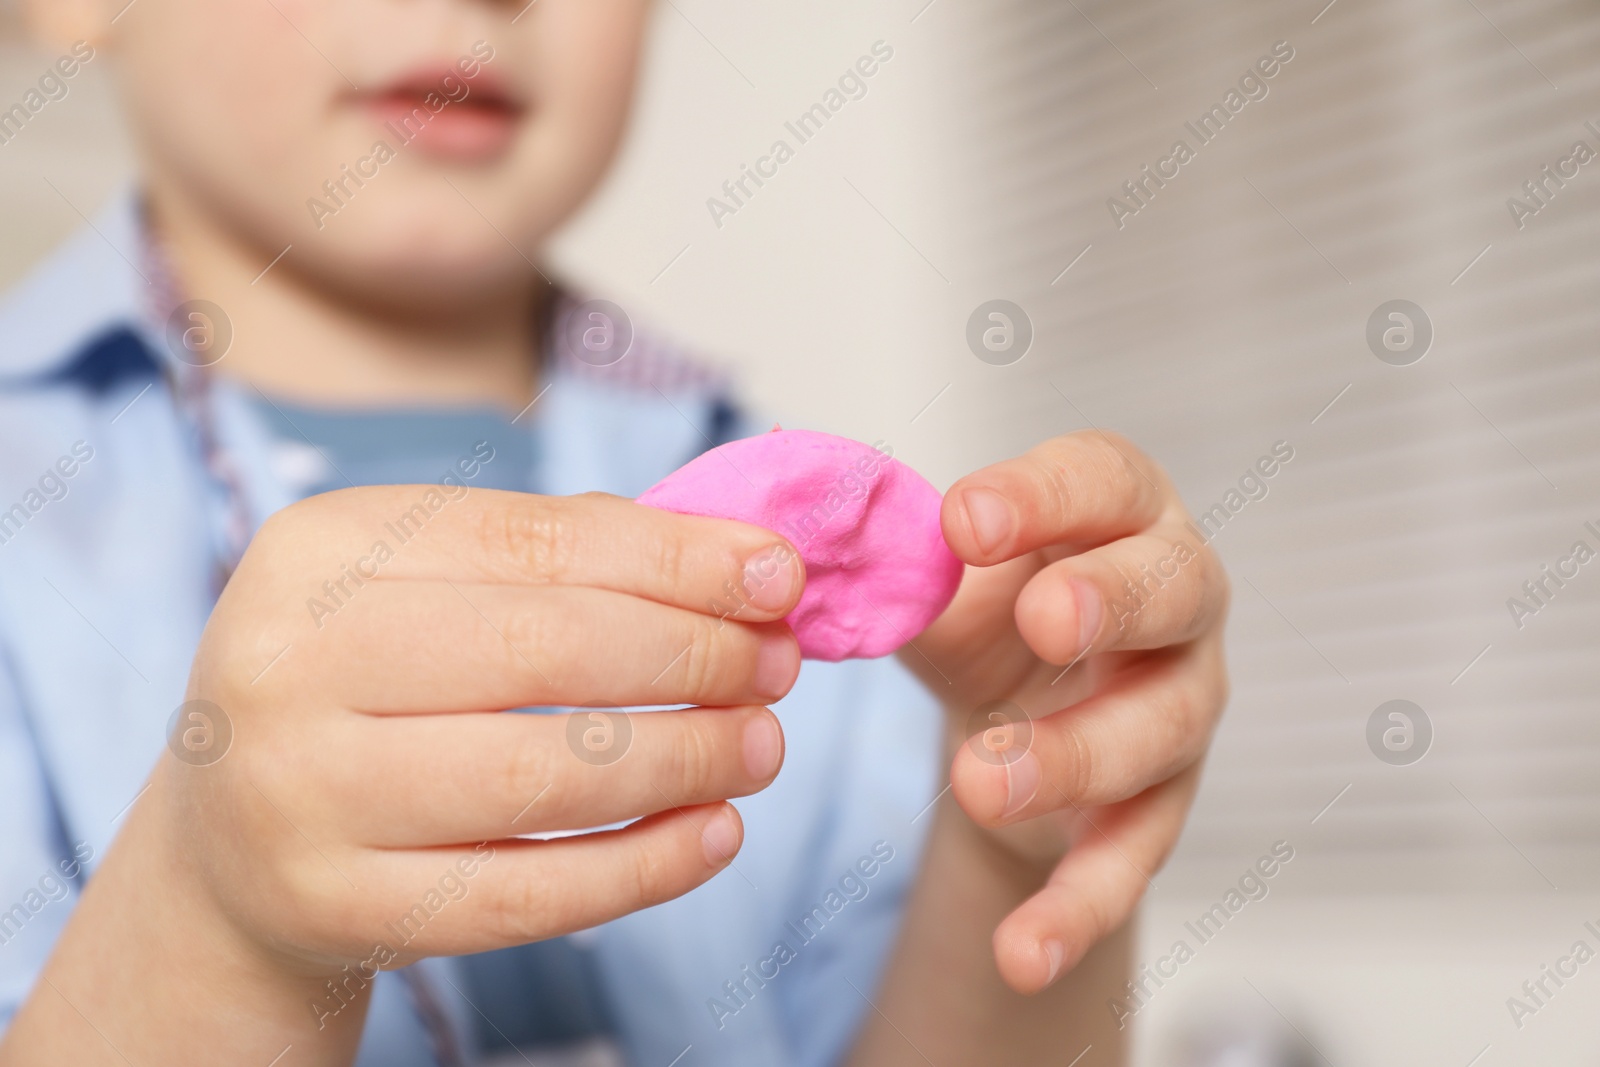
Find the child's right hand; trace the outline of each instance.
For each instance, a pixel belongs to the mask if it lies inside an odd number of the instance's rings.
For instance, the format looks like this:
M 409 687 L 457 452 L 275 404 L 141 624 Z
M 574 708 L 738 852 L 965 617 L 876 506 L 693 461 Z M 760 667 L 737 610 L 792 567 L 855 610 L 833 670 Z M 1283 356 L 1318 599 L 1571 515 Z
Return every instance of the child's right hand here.
M 725 798 L 755 793 L 775 778 L 784 749 L 777 719 L 763 707 L 789 690 L 801 664 L 793 634 L 779 621 L 797 601 L 805 579 L 795 551 L 770 532 L 742 524 L 675 515 L 599 494 L 564 499 L 477 490 L 451 501 L 436 487 L 359 488 L 313 498 L 273 516 L 258 534 L 211 616 L 194 663 L 188 698 L 216 705 L 213 743 L 231 727 L 226 754 L 165 755 L 83 900 L 45 975 L 84 1019 L 118 1014 L 119 980 L 168 979 L 174 944 L 194 939 L 219 968 L 186 997 L 171 996 L 167 1021 L 124 1019 L 122 1051 L 136 1062 L 187 1062 L 197 1030 L 231 1017 L 230 1048 L 253 1031 L 264 1063 L 293 1040 L 301 1062 L 342 1062 L 358 1033 L 362 1009 L 317 1011 L 328 979 L 405 963 L 422 956 L 469 953 L 560 935 L 673 898 L 709 879 L 739 850 L 743 825 Z M 79 1031 L 82 1021 L 36 992 L 7 1042 L 42 1012 Z M 627 827 L 546 841 L 514 840 L 516 835 L 594 827 L 629 820 Z M 507 714 L 502 709 L 542 705 L 579 706 L 579 715 Z M 705 705 L 691 710 L 618 716 L 614 706 Z M 91 1052 L 91 1039 L 57 1049 Z

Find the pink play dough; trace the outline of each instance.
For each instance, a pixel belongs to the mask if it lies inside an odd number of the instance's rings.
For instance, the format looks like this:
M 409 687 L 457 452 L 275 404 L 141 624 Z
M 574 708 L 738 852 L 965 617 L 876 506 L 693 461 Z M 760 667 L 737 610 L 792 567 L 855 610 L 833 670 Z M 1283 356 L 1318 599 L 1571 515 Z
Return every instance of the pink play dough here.
M 641 504 L 683 514 L 733 519 L 767 528 L 788 539 L 801 553 L 808 580 L 801 601 L 788 617 L 804 657 L 830 661 L 887 655 L 917 636 L 948 606 L 959 585 L 964 567 L 945 544 L 940 527 L 940 493 L 922 477 L 883 450 L 817 431 L 775 431 L 713 448 L 665 478 L 638 498 Z

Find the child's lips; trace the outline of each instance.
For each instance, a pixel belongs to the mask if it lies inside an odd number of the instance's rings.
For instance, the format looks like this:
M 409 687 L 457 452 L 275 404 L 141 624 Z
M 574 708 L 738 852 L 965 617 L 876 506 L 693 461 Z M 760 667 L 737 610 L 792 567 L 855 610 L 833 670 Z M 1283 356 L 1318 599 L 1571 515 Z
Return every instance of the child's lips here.
M 431 157 L 452 162 L 472 163 L 488 161 L 505 153 L 514 139 L 526 109 L 495 82 L 482 75 L 469 80 L 440 74 L 437 78 L 428 76 L 409 78 L 381 92 L 365 95 L 361 101 L 367 111 L 384 129 L 384 138 L 398 151 L 407 146 Z

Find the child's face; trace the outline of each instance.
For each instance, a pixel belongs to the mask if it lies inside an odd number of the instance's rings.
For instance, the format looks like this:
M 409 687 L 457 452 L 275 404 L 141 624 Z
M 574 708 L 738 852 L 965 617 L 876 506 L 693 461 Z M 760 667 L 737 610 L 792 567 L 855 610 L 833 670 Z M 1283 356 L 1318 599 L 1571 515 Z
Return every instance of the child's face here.
M 59 39 L 86 38 L 115 65 L 151 187 L 246 241 L 267 260 L 292 243 L 284 264 L 322 285 L 383 302 L 453 302 L 527 284 L 542 240 L 594 188 L 616 146 L 625 119 L 648 0 L 285 0 L 139 0 L 111 22 L 127 0 L 34 0 L 36 17 Z

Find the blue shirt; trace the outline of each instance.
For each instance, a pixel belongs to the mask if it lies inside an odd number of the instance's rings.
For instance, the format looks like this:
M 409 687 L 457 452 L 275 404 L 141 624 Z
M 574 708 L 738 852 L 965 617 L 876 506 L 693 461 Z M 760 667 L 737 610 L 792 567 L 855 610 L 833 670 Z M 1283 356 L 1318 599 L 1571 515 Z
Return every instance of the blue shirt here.
M 25 998 L 78 897 L 165 744 L 168 721 L 181 700 L 196 643 L 213 603 L 221 505 L 162 369 L 173 357 L 143 313 L 151 288 L 138 268 L 143 246 L 134 196 L 127 193 L 8 296 L 0 318 L 0 1026 Z M 638 1064 L 820 1066 L 839 1060 L 868 1009 L 859 993 L 876 987 L 896 934 L 929 820 L 916 818 L 937 791 L 940 714 L 933 699 L 893 660 L 806 664 L 791 695 L 775 707 L 788 739 L 786 766 L 768 791 L 739 801 L 747 838 L 735 865 L 685 897 L 599 927 L 588 940 L 628 1058 Z M 556 365 L 527 423 L 540 487 L 553 495 L 599 490 L 633 497 L 734 426 L 726 399 L 643 338 L 614 368 Z M 219 375 L 214 392 L 216 431 L 256 523 L 301 493 L 257 404 Z M 359 1063 L 423 1067 L 433 1062 L 421 1024 L 396 975 L 378 978 Z M 475 1009 L 463 999 L 460 960 L 424 961 L 458 1033 L 475 1034 Z M 514 990 L 535 1011 L 558 991 Z

